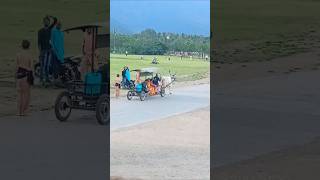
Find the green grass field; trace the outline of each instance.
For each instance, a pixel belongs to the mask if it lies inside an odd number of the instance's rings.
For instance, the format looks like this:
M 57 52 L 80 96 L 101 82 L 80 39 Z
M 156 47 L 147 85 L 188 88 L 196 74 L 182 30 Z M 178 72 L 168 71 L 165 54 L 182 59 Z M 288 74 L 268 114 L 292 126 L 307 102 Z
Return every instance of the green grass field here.
M 158 67 L 160 75 L 169 75 L 169 69 L 172 73 L 176 73 L 177 77 L 177 81 L 194 80 L 203 78 L 207 76 L 210 70 L 210 64 L 208 61 L 197 59 L 192 60 L 188 58 L 183 58 L 182 60 L 178 57 L 171 57 L 169 62 L 168 56 L 155 56 L 158 58 L 159 64 L 151 64 L 152 60 L 154 56 L 143 56 L 143 60 L 141 60 L 139 55 L 128 55 L 128 56 L 116 54 L 111 54 L 110 56 L 111 62 L 110 66 L 111 72 L 111 82 L 113 83 L 117 73 L 121 76 L 121 72 L 124 66 L 129 66 L 130 70 L 148 67 Z M 132 76 L 135 80 L 135 73 L 131 73 Z
M 214 52 L 215 60 L 220 61 L 230 61 L 234 62 L 253 61 L 262 61 L 281 56 L 285 56 L 309 50 L 315 47 L 315 45 L 320 39 L 320 0 L 243 0 L 239 1 L 229 0 L 216 0 L 213 4 L 213 15 L 212 20 Z
M 19 50 L 20 43 L 23 39 L 27 39 L 31 41 L 31 51 L 36 60 L 38 55 L 37 46 L 37 33 L 42 25 L 42 19 L 46 14 L 57 16 L 62 22 L 63 28 L 66 28 L 83 24 L 102 22 L 105 22 L 107 18 L 107 1 L 101 0 L 2 0 L 0 8 L 1 15 L 0 18 L 1 25 L 0 32 L 0 63 L 5 66 L 0 66 L 0 76 L 6 76 L 12 72 L 13 65 L 16 52 Z M 79 32 L 65 35 L 65 47 L 66 55 L 71 54 L 81 54 L 82 33 Z

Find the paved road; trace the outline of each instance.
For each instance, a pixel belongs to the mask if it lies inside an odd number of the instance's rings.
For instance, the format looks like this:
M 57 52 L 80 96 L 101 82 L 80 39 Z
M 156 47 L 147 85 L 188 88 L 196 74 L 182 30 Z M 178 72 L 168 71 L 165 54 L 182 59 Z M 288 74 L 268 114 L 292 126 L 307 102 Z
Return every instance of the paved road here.
M 147 97 L 145 101 L 140 101 L 138 97 L 137 97 L 130 101 L 124 97 L 119 99 L 112 99 L 110 104 L 111 110 L 111 121 L 110 125 L 111 129 L 115 129 L 129 126 L 153 120 L 163 118 L 182 113 L 209 106 L 210 104 L 210 84 L 203 84 L 194 86 L 177 88 L 173 88 L 173 94 L 163 97 L 157 96 L 151 97 Z
M 46 112 L 33 113 L 33 115 L 25 118 L 11 117 L 6 117 L 0 118 L 0 179 L 14 179 L 73 180 L 106 180 L 107 176 L 109 156 L 109 137 L 109 127 L 97 125 L 93 113 L 86 113 L 75 110 L 69 122 L 61 123 L 56 120 L 52 111 L 44 111 Z
M 58 122 L 55 118 L 53 111 L 44 111 L 35 113 L 27 117 L 17 117 L 13 116 L 0 118 L 0 179 L 24 179 L 71 180 L 106 179 L 107 175 L 109 158 L 109 127 L 97 125 L 94 112 L 80 111 L 73 111 L 69 120 L 65 123 Z M 111 125 L 118 128 L 144 122 L 185 112 L 198 108 L 209 106 L 209 85 L 200 85 L 192 87 L 175 89 L 174 95 L 171 95 L 164 98 L 158 97 L 152 97 L 143 102 L 138 100 L 128 101 L 125 98 L 117 100 L 112 100 L 111 104 L 112 108 L 111 117 L 112 115 Z
M 319 109 L 320 105 L 320 85 L 319 81 L 320 71 L 315 71 L 311 72 L 304 72 L 261 79 L 242 81 L 227 84 L 215 85 L 213 88 L 213 130 L 214 145 L 213 154 L 214 167 L 225 165 L 254 157 L 258 155 L 304 143 L 310 141 L 316 137 L 320 136 L 320 113 Z

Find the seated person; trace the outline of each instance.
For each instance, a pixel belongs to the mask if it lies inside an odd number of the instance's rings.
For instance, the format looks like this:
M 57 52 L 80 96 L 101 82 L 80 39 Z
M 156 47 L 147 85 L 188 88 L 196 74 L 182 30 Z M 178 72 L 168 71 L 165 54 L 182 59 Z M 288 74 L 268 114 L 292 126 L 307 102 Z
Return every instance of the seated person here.
M 146 92 L 146 93 L 149 92 L 147 84 L 147 81 L 144 81 L 140 84 L 142 84 L 142 90 Z
M 155 86 L 149 78 L 147 81 L 147 86 L 149 90 L 149 95 L 151 95 L 151 96 L 156 94 L 156 87 Z
M 138 80 L 135 88 L 136 88 L 136 92 L 140 93 L 143 89 L 143 85 L 140 80 Z
M 153 82 L 152 83 L 156 86 L 160 85 L 159 84 L 160 79 L 157 73 L 156 76 L 153 78 Z

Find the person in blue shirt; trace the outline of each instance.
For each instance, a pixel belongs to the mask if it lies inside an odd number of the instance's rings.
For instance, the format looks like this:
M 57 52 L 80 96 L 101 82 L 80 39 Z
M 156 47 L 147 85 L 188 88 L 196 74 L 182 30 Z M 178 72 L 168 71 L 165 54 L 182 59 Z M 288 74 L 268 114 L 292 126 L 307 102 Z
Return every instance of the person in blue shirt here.
M 40 54 L 39 56 L 40 68 L 40 80 L 42 83 L 49 82 L 50 82 L 49 77 L 51 66 L 51 56 L 52 56 L 50 40 L 51 40 L 51 31 L 58 19 L 52 16 L 45 16 L 43 20 L 43 25 L 44 25 L 38 32 L 38 46 Z M 51 23 L 51 18 L 54 21 L 52 22 Z
M 130 71 L 127 65 L 125 71 L 126 83 L 129 88 L 130 86 L 130 82 L 131 78 Z
M 53 73 L 54 79 L 58 79 L 59 74 L 61 70 L 61 64 L 64 63 L 64 35 L 62 31 L 61 30 L 61 23 L 59 20 L 52 29 L 51 34 L 51 43 L 53 54 L 53 61 L 52 59 L 53 67 Z
M 128 81 L 130 81 L 131 80 L 130 71 L 128 67 L 128 65 L 126 68 L 125 75 Z

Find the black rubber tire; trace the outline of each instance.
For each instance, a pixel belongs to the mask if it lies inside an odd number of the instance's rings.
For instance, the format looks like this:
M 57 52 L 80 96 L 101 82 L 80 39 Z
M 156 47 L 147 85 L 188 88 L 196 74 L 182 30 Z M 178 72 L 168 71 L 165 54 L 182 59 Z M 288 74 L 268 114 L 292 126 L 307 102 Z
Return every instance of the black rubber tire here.
M 40 63 L 38 63 L 34 65 L 34 73 L 35 77 L 40 78 L 41 70 Z
M 134 90 L 135 86 L 135 85 L 133 80 L 131 80 L 127 86 L 126 88 L 129 90 Z
M 70 107 L 71 101 L 71 100 L 70 96 L 68 92 L 64 91 L 65 92 L 60 93 L 56 99 L 55 104 L 55 114 L 57 119 L 62 122 L 67 121 L 71 113 L 72 108 Z M 66 115 L 62 115 L 61 111 L 60 111 L 62 108 L 67 109 L 66 111 Z M 65 103 L 61 102 L 64 97 L 68 98 L 67 99 Z M 64 107 L 61 107 L 62 106 Z
M 127 93 L 127 98 L 128 100 L 132 100 L 134 92 L 131 90 L 130 89 Z
M 102 95 L 101 95 L 98 100 L 96 106 L 96 118 L 99 124 L 102 125 L 106 125 L 110 123 L 110 100 L 108 95 L 106 94 Z
M 141 93 L 139 95 L 141 101 L 144 101 L 146 97 L 147 94 L 143 91 L 141 91 Z
M 161 88 L 160 93 L 161 97 L 165 97 L 165 88 Z
M 75 80 L 81 80 L 81 74 L 78 70 L 74 70 L 75 72 Z

